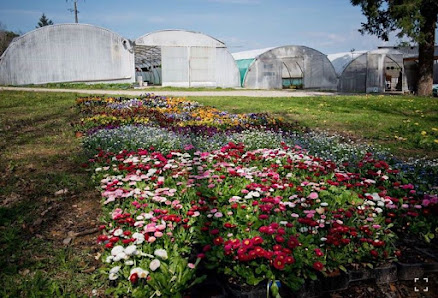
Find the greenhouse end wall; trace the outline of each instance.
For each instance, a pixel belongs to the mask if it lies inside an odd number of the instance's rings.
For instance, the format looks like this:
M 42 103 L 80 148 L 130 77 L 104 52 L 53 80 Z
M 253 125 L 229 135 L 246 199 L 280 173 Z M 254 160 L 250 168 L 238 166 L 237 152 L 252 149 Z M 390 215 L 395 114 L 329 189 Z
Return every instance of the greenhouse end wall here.
M 219 87 L 223 88 L 240 86 L 239 77 L 239 72 L 236 63 L 224 44 L 216 39 L 201 33 L 182 30 L 164 30 L 147 34 L 136 39 L 135 43 L 136 47 L 139 46 L 159 47 L 161 50 L 162 86 L 185 87 Z
M 301 80 L 303 88 L 308 89 L 337 90 L 337 79 L 335 71 L 332 64 L 325 55 L 313 49 L 303 46 L 284 46 L 269 50 L 255 58 L 255 60 L 250 66 L 245 77 L 243 86 L 247 88 L 260 89 L 283 89 L 283 79 L 297 80 Z
M 79 24 L 61 24 L 42 27 L 30 32 L 14 40 L 2 56 L 0 62 L 0 84 L 9 85 L 42 84 L 46 83 L 67 82 L 135 82 L 134 56 L 130 42 L 117 34 L 105 29 L 91 25 Z

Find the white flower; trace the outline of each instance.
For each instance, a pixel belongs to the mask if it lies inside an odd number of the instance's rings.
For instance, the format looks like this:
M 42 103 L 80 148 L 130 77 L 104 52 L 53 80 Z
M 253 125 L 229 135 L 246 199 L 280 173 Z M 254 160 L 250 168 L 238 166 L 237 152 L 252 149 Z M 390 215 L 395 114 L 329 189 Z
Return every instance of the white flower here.
M 131 277 L 134 273 L 137 273 L 138 277 L 141 278 L 146 278 L 148 276 L 149 272 L 145 270 L 141 269 L 143 268 L 136 267 L 136 268 L 131 269 L 130 274 Z
M 117 266 L 113 267 L 110 271 L 110 273 L 117 274 L 119 271 L 121 267 L 120 266 Z
M 125 265 L 131 266 L 134 265 L 134 261 L 132 260 L 127 260 L 126 262 L 125 260 Z
M 137 232 L 133 234 L 132 237 L 132 238 L 136 239 L 134 243 L 135 244 L 140 244 L 144 242 L 145 238 L 143 234 L 139 233 L 137 233 Z
M 118 255 L 120 253 L 124 252 L 124 250 L 123 246 L 118 245 L 120 246 L 116 246 L 111 250 L 111 254 L 114 256 Z
M 123 230 L 121 229 L 116 229 L 113 234 L 113 235 L 117 237 L 122 235 L 123 234 Z
M 111 263 L 113 259 L 113 256 L 108 256 L 105 261 L 107 263 Z
M 160 261 L 158 259 L 154 259 L 150 264 L 149 268 L 153 271 L 154 271 L 160 267 Z
M 327 207 L 328 205 L 328 203 L 324 202 L 323 201 L 320 205 L 323 207 Z
M 161 259 L 166 260 L 168 257 L 167 251 L 163 249 L 157 249 L 156 251 L 155 249 L 154 255 L 161 258 Z
M 123 259 L 128 259 L 129 257 L 123 252 L 122 252 L 118 254 L 112 259 L 116 262 L 119 261 Z
M 131 245 L 129 246 L 125 249 L 125 251 L 126 255 L 130 256 L 135 254 L 137 251 L 137 249 L 135 245 Z
M 109 280 L 116 280 L 118 277 L 118 275 L 114 273 L 110 273 L 109 276 Z

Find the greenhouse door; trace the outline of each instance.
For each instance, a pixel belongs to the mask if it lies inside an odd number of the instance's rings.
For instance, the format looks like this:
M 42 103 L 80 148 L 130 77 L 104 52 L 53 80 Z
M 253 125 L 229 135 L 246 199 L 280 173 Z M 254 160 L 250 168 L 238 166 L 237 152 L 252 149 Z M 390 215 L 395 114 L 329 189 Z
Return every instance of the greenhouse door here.
M 289 57 L 280 59 L 282 67 L 281 74 L 282 72 L 282 85 L 283 89 L 300 89 L 304 87 L 304 61 L 303 57 Z
M 208 47 L 189 47 L 189 87 L 216 87 L 216 75 L 215 71 L 216 59 L 216 48 Z

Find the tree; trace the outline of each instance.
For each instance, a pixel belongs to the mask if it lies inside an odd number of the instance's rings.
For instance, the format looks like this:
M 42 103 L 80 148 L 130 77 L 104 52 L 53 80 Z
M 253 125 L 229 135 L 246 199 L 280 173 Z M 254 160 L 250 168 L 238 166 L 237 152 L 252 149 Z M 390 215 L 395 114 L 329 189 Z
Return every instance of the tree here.
M 43 13 L 39 20 L 38 24 L 39 25 L 35 27 L 37 28 L 44 27 L 44 26 L 53 25 L 53 24 L 52 20 L 48 19 L 45 15 L 44 13 Z
M 437 28 L 438 4 L 438 0 L 350 0 L 353 6 L 360 6 L 364 15 L 367 19 L 367 23 L 362 23 L 360 31 L 362 34 L 369 33 L 377 36 L 383 40 L 388 41 L 390 33 L 396 31 L 399 38 L 406 37 L 419 44 L 419 59 L 418 66 L 419 70 L 418 85 L 418 95 L 428 95 L 432 94 L 434 53 L 436 28 Z
M 4 26 L 0 21 L 0 57 L 12 41 L 14 38 L 19 36 L 20 35 L 11 31 L 7 31 L 6 26 Z

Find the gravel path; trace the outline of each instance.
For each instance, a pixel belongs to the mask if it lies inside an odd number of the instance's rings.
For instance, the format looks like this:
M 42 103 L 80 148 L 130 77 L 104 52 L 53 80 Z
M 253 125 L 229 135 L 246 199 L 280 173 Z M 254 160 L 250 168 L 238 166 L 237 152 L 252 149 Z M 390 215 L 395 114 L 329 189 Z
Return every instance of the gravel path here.
M 323 96 L 331 96 L 337 94 L 333 92 L 291 90 L 251 90 L 211 91 L 154 91 L 146 89 L 148 88 L 135 90 L 99 90 L 77 89 L 60 89 L 17 87 L 0 87 L 0 91 L 8 90 L 19 91 L 48 92 L 60 92 L 75 93 L 88 94 L 111 95 L 121 95 L 138 96 L 147 93 L 154 93 L 155 95 L 176 97 L 213 96 L 231 96 L 254 97 L 300 97 Z

